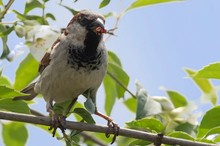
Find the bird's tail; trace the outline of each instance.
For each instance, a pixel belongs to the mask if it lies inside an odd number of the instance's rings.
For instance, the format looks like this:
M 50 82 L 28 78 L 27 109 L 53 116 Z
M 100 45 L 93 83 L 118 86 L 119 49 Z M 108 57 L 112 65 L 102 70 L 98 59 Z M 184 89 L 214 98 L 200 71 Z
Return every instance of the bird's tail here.
M 14 97 L 13 100 L 31 100 L 35 98 L 35 97 L 39 94 L 35 92 L 34 89 L 36 83 L 37 82 L 33 83 L 28 86 L 21 91 L 23 93 L 28 94 L 30 95 L 24 96 Z

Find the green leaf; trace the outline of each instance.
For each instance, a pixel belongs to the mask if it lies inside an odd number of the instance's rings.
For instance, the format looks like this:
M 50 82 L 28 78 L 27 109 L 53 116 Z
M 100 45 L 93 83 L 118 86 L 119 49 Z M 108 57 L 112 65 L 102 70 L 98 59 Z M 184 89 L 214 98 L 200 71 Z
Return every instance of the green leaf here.
M 8 57 L 7 56 L 10 52 L 9 48 L 7 44 L 8 36 L 6 35 L 7 36 L 2 36 L 1 40 L 2 38 L 2 47 L 3 51 L 0 57 L 0 59 L 4 59 Z M 6 31 L 6 27 L 5 26 L 0 24 L 0 30 L 2 33 Z
M 129 146 L 146 146 L 152 143 L 153 142 L 151 142 L 144 140 L 135 140 L 128 145 Z
M 180 131 L 176 131 L 169 133 L 167 136 L 171 137 L 184 139 L 194 141 L 195 139 L 190 135 L 184 132 Z
M 176 126 L 175 131 L 181 131 L 189 134 L 190 135 L 196 135 L 197 131 L 197 125 L 194 125 L 190 123 L 186 122 L 184 123 L 179 123 L 177 127 Z
M 121 67 L 122 67 L 122 66 L 121 62 L 119 58 L 114 52 L 110 51 L 108 51 L 108 62 L 111 63 L 115 64 Z
M 11 11 L 15 13 L 17 18 L 24 21 L 25 19 L 26 21 L 26 15 L 22 14 L 19 12 L 15 10 L 13 10 Z
M 117 94 L 116 85 L 115 81 L 113 80 L 112 79 L 110 76 L 106 75 L 104 78 L 103 82 L 104 86 L 105 93 L 106 97 L 105 102 L 105 110 L 107 115 L 110 115 L 113 105 L 114 105 Z
M 45 19 L 43 19 L 45 18 L 37 15 L 27 15 L 26 18 L 28 20 L 35 20 L 42 25 L 49 25 L 48 21 Z
M 14 30 L 14 26 L 10 27 L 5 27 L 4 31 L 2 31 L 2 30 L 1 28 L 0 37 L 4 37 L 8 35 Z
M 129 82 L 129 77 L 126 73 L 121 67 L 116 64 L 109 62 L 108 66 L 108 70 L 107 74 L 104 79 L 104 87 L 106 96 L 105 107 L 106 112 L 108 115 L 110 114 L 115 101 L 116 96 L 117 97 L 119 98 L 124 96 L 125 90 L 122 86 L 127 87 Z
M 2 46 L 3 50 L 3 51 L 0 57 L 0 59 L 4 59 L 8 57 L 7 56 L 10 52 L 9 48 L 7 44 L 7 37 L 3 37 L 2 39 L 2 43 L 3 47 Z
M 0 77 L 0 85 L 4 85 L 10 87 L 11 85 L 11 84 L 7 77 L 1 76 Z
M 76 103 L 74 107 L 74 109 L 77 108 L 85 108 L 85 106 L 80 103 L 76 101 Z M 79 122 L 83 120 L 82 117 L 77 114 L 74 114 L 74 115 L 76 119 L 76 121 L 80 121 Z
M 175 107 L 176 108 L 184 106 L 186 106 L 188 103 L 185 97 L 179 93 L 175 91 L 170 90 L 166 90 L 166 91 L 168 95 Z
M 23 125 L 25 124 L 14 122 L 9 122 L 11 123 L 6 123 L 2 124 L 2 135 L 5 146 L 24 146 L 26 144 L 28 137 L 28 132 L 25 126 Z
M 102 8 L 106 6 L 110 3 L 110 0 L 104 0 L 100 3 L 99 8 Z
M 112 12 L 110 12 L 102 15 L 106 18 L 113 16 L 115 14 Z
M 220 126 L 220 106 L 217 106 L 213 108 L 206 112 L 201 121 L 201 123 L 199 127 L 198 128 L 197 138 L 202 138 L 206 136 L 210 131 L 211 134 L 210 129 L 211 131 L 214 127 L 216 131 L 216 128 Z
M 205 136 L 204 135 L 205 138 L 209 136 L 210 135 L 216 135 L 216 134 L 220 135 L 220 126 L 216 127 L 215 127 L 209 130 Z
M 91 98 L 87 98 L 86 102 L 84 102 L 84 105 L 87 110 L 92 114 L 96 113 L 95 112 L 95 108 L 96 108 L 94 103 Z
M 71 15 L 76 15 L 79 11 L 73 9 L 67 6 L 61 4 L 59 5 L 65 8 L 71 12 L 73 14 Z
M 218 91 L 216 87 L 213 86 L 211 82 L 207 79 L 197 78 L 193 76 L 197 73 L 196 72 L 190 69 L 185 69 L 185 70 L 187 73 L 193 80 L 196 84 L 201 90 L 203 94 L 203 96 L 202 96 L 204 100 L 212 101 L 210 102 L 214 105 L 218 104 L 217 103 L 217 98 L 218 100 L 217 91 Z
M 36 15 L 26 15 L 22 14 L 15 10 L 12 10 L 12 12 L 14 12 L 16 14 L 17 18 L 21 20 L 23 22 L 29 20 L 34 20 L 38 22 L 40 24 L 44 25 L 48 25 L 49 24 L 44 18 L 44 17 Z
M 36 8 L 43 8 L 44 7 L 43 4 L 42 4 L 37 0 L 28 0 L 26 3 L 24 11 L 24 14 L 26 14 L 32 10 Z
M 138 81 L 135 82 L 137 90 L 136 92 L 137 102 L 136 119 L 140 119 L 145 117 L 154 115 L 158 114 L 162 112 L 162 109 L 161 104 L 154 100 L 150 97 L 148 96 L 146 91 Z
M 82 117 L 84 121 L 85 120 L 87 123 L 94 124 L 95 124 L 95 122 L 93 118 L 89 112 L 83 108 L 75 108 L 73 112 L 74 113 L 75 113 Z
M 65 114 L 67 114 L 66 111 L 67 113 L 67 108 L 68 108 L 72 101 L 73 100 L 67 100 L 69 101 L 65 101 L 60 103 L 56 103 L 53 105 L 53 109 L 56 114 L 60 115 L 64 115 L 69 116 Z
M 51 13 L 47 13 L 46 16 L 46 18 L 51 18 L 52 20 L 56 20 L 55 16 Z
M 83 132 L 79 130 L 73 130 L 72 132 L 71 130 L 70 136 L 69 134 L 70 140 L 65 140 L 66 144 L 66 146 L 81 146 L 79 145 L 80 139 L 79 133 Z
M 220 62 L 216 62 L 218 63 L 213 63 L 206 66 L 199 70 L 194 76 L 194 77 L 199 78 L 214 79 L 220 79 Z
M 133 112 L 136 112 L 137 106 L 137 100 L 131 97 L 132 98 L 128 98 L 128 99 L 124 101 L 124 103 L 129 110 Z
M 27 104 L 28 103 L 23 102 L 25 101 L 18 100 L 20 101 L 15 101 L 9 98 L 5 99 L 0 99 L 0 109 L 8 111 L 21 113 L 30 114 L 30 110 Z
M 220 141 L 220 135 L 216 135 L 218 136 L 215 136 L 214 141 L 213 139 L 214 143 L 219 143 Z
M 13 89 L 4 85 L 0 85 L 0 99 L 3 98 L 10 98 L 18 96 L 23 96 L 28 94 L 26 94 L 20 93 L 20 92 Z
M 129 77 L 125 71 L 120 67 L 119 66 L 112 63 L 108 63 L 108 71 L 107 75 L 108 73 L 109 77 L 110 75 L 113 80 L 114 78 L 118 80 L 117 81 L 115 80 L 114 79 L 115 83 L 115 88 L 117 92 L 117 96 L 118 98 L 123 97 L 126 90 L 120 85 L 121 83 L 124 86 L 127 87 L 129 82 Z M 117 82 L 121 82 L 120 83 L 119 85 L 119 83 Z
M 181 1 L 183 0 L 137 0 L 131 4 L 127 9 L 126 11 L 131 10 L 135 8 L 137 8 L 151 5 L 156 4 L 167 2 Z
M 138 130 L 147 131 L 151 131 L 155 132 L 156 131 L 157 133 L 162 132 L 163 132 L 163 131 L 165 128 L 161 122 L 160 120 L 159 122 L 159 120 L 152 117 L 148 117 L 146 118 L 145 118 L 129 122 L 126 123 L 126 125 L 130 128 Z
M 16 72 L 15 82 L 14 84 L 14 88 L 18 90 L 22 89 L 32 82 L 38 75 L 38 68 L 39 64 L 31 54 L 28 54 L 26 58 L 21 62 Z

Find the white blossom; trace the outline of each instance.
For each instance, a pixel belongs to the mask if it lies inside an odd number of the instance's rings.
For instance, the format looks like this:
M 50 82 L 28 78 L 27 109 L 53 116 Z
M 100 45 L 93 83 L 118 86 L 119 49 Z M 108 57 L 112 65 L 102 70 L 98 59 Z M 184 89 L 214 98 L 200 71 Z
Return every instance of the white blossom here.
M 14 49 L 10 51 L 11 52 L 7 55 L 7 59 L 10 61 L 12 61 L 20 55 L 24 53 L 24 48 L 25 48 L 27 47 L 23 44 L 25 43 L 20 42 L 19 44 L 15 45 Z
M 43 56 L 46 52 L 46 50 L 50 48 L 53 43 L 57 38 L 60 34 L 60 31 L 57 29 L 47 25 L 35 25 L 27 34 L 26 39 L 26 43 L 28 46 L 32 55 L 33 55 L 36 60 L 40 61 Z
M 197 113 L 193 112 L 197 109 L 197 105 L 194 103 L 188 103 L 188 105 L 186 106 L 180 107 L 173 110 L 172 113 L 175 117 L 174 119 L 177 121 L 188 122 L 193 125 L 197 125 L 198 123 L 198 117 L 200 117 L 202 113 Z

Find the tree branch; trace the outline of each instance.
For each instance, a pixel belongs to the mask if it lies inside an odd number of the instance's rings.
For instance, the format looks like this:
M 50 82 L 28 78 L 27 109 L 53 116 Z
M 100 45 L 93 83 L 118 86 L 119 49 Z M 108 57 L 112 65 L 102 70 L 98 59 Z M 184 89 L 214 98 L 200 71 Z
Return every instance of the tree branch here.
M 37 116 L 22 114 L 17 113 L 7 112 L 0 111 L 0 119 L 16 121 L 43 125 L 50 126 L 51 120 L 49 117 Z M 76 130 L 86 131 L 95 132 L 104 133 L 107 131 L 108 127 L 99 125 L 95 125 L 79 122 L 73 122 L 67 121 L 66 123 L 66 127 L 67 129 Z M 129 137 L 137 139 L 145 140 L 153 142 L 157 141 L 158 137 L 158 135 L 141 131 L 134 130 L 121 128 L 119 132 L 119 135 L 122 136 Z M 161 141 L 164 144 L 176 145 L 181 145 L 200 146 L 214 146 L 216 145 L 197 142 L 181 139 L 168 137 L 164 135 Z M 113 134 L 113 130 L 110 131 L 110 133 Z
M 108 146 L 101 141 L 90 135 L 85 132 L 80 132 L 79 134 L 85 139 L 89 140 L 95 143 L 96 144 L 98 144 L 100 146 Z M 47 117 L 45 115 L 33 109 L 30 109 L 31 113 L 32 114 L 36 116 Z

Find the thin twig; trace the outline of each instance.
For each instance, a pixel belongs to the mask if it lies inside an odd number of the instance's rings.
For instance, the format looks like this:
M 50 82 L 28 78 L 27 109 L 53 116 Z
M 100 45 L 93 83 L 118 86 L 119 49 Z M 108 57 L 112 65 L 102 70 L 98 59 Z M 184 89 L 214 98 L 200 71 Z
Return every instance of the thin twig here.
M 23 114 L 8 112 L 4 112 L 0 111 L 0 119 L 10 120 L 15 121 L 30 123 L 44 125 L 46 126 L 50 126 L 51 120 L 49 117 L 36 116 Z M 105 126 L 89 124 L 80 122 L 73 122 L 67 121 L 66 124 L 66 128 L 69 129 L 74 130 L 89 131 L 93 132 L 106 133 L 106 132 L 109 127 Z M 158 139 L 158 136 L 159 135 L 146 132 L 128 129 L 120 128 L 119 135 L 122 136 L 149 141 L 154 142 Z M 161 140 L 162 143 L 165 144 L 175 145 L 179 145 L 184 146 L 182 145 L 199 146 L 215 146 L 214 144 L 210 144 L 199 142 L 191 141 L 182 139 L 167 137 L 168 136 L 163 136 Z M 114 133 L 113 129 L 108 131 L 112 134 Z
M 9 0 L 7 4 L 6 4 L 4 9 L 3 10 L 0 14 L 0 19 L 3 19 L 5 14 L 6 14 L 9 9 L 15 0 Z
M 7 25 L 15 24 L 17 22 L 15 21 L 13 22 L 0 22 L 0 24 Z
M 122 83 L 120 82 L 122 81 L 120 81 L 111 73 L 107 71 L 107 73 L 112 79 L 116 81 L 116 83 L 117 83 L 123 88 L 134 98 L 136 98 L 136 97 L 126 86 Z
M 111 33 L 114 33 L 114 30 L 119 27 L 117 27 L 119 22 L 119 21 L 121 17 L 121 14 L 120 14 L 116 17 L 116 21 L 113 28 L 114 28 L 113 32 Z M 108 42 L 107 41 L 112 35 L 109 34 L 104 40 L 104 42 Z
M 83 138 L 91 141 L 94 142 L 94 143 L 99 145 L 100 146 L 108 146 L 105 144 L 104 143 L 93 136 L 90 135 L 84 132 L 81 132 L 80 135 L 84 137 Z
M 44 25 L 45 23 L 45 6 L 46 2 L 44 1 L 43 1 L 42 14 L 42 19 Z
M 113 28 L 115 29 L 111 32 L 114 34 L 114 30 L 119 27 L 118 26 L 118 25 L 123 13 L 122 9 L 121 11 L 122 7 L 122 0 L 120 0 L 119 3 L 118 10 L 119 8 L 119 13 L 117 14 L 115 23 Z M 104 43 L 105 42 L 113 35 L 109 35 L 104 39 Z

